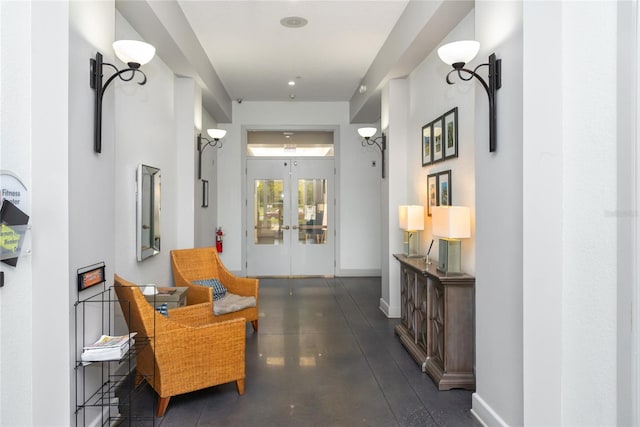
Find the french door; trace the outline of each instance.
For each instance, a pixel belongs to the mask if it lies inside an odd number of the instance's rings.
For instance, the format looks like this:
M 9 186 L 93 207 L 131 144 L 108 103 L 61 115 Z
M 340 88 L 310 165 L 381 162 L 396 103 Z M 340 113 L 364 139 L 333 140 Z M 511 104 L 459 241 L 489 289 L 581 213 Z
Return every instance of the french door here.
M 281 276 L 334 275 L 334 172 L 333 159 L 313 159 L 303 158 L 281 159 L 252 159 L 247 159 L 247 207 L 246 211 L 247 237 L 247 275 L 252 276 Z

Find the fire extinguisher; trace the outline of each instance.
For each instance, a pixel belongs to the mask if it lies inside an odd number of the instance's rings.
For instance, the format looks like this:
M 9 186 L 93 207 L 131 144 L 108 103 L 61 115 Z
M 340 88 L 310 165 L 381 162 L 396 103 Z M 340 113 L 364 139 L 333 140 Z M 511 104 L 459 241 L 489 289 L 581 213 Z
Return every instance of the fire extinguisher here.
M 221 227 L 218 227 L 216 233 L 216 249 L 218 253 L 222 253 L 223 251 L 223 233 Z

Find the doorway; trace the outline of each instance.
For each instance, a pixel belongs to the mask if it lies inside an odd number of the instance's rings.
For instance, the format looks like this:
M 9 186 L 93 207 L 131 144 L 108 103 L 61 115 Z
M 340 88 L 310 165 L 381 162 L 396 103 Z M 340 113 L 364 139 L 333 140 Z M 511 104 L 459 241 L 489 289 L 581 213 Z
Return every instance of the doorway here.
M 247 202 L 246 211 L 247 237 L 246 264 L 248 276 L 333 276 L 335 267 L 334 166 L 333 158 L 294 158 L 247 158 L 247 175 L 246 186 Z

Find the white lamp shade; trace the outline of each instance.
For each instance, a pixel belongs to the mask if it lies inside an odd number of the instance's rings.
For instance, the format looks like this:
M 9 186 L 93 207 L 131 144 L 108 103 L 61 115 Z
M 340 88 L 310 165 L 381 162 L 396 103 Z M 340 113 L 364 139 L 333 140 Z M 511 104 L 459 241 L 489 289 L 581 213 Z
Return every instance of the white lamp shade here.
M 399 225 L 401 229 L 408 231 L 415 231 L 424 230 L 424 207 L 419 205 L 400 205 L 399 208 Z
M 456 239 L 467 238 L 471 237 L 470 230 L 470 212 L 468 207 L 456 206 L 437 206 L 432 208 L 432 234 L 439 237 Z
M 225 136 L 227 131 L 223 129 L 207 129 L 207 132 L 210 137 L 217 140 L 221 139 Z
M 465 40 L 463 41 L 459 41 L 446 44 L 440 47 L 437 52 L 442 61 L 449 65 L 456 63 L 469 63 L 477 54 L 480 47 L 480 43 L 473 40 Z
M 376 134 L 377 130 L 377 128 L 373 127 L 362 127 L 364 128 L 359 128 L 358 131 L 359 135 L 364 138 L 369 138 Z
M 154 56 L 156 51 L 155 47 L 145 42 L 133 40 L 119 40 L 113 43 L 113 49 L 120 60 L 125 63 L 135 63 L 143 65 L 149 62 Z

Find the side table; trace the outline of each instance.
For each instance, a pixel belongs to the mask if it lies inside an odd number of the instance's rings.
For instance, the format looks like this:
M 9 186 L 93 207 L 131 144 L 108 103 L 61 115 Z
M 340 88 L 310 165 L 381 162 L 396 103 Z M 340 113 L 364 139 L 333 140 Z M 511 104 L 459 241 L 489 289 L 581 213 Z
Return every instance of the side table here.
M 427 264 L 424 258 L 409 258 L 404 255 L 393 254 L 401 265 L 401 322 L 396 326 L 395 331 L 401 342 L 412 356 L 433 379 L 440 391 L 455 388 L 475 390 L 474 361 L 474 292 L 475 278 L 467 274 L 447 274 L 437 271 L 435 264 Z
M 188 287 L 157 287 L 158 293 L 154 295 L 145 295 L 145 299 L 151 304 L 157 306 L 161 304 L 166 303 L 169 309 L 186 305 L 186 299 Z

